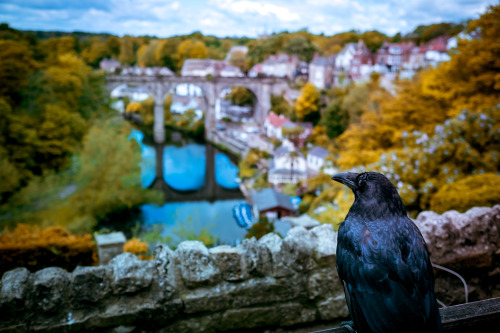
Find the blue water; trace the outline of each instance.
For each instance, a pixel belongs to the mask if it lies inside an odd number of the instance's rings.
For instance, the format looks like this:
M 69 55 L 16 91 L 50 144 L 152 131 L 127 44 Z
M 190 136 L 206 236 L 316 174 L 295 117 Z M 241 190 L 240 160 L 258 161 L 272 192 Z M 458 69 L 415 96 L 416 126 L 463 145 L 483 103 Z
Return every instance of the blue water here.
M 149 187 L 153 183 L 155 176 L 156 154 L 155 148 L 144 144 L 143 143 L 144 134 L 137 130 L 132 130 L 130 136 L 129 134 L 129 139 L 134 139 L 138 142 L 141 149 L 141 164 L 140 162 L 141 170 L 141 179 L 143 187 Z
M 183 191 L 200 189 L 204 185 L 206 165 L 205 146 L 198 144 L 190 144 L 183 147 L 170 146 L 164 147 L 164 179 L 168 185 L 177 190 Z
M 223 244 L 235 244 L 244 237 L 246 230 L 238 226 L 232 212 L 232 208 L 236 205 L 245 202 L 245 200 L 227 200 L 210 203 L 206 201 L 195 202 L 167 203 L 161 206 L 155 205 L 143 205 L 141 209 L 143 216 L 143 221 L 146 228 L 159 224 L 163 227 L 162 236 L 169 236 L 176 243 L 182 240 L 183 235 L 194 233 L 198 235 L 202 229 L 217 237 L 219 242 Z M 204 185 L 206 168 L 206 149 L 204 145 L 196 144 L 190 144 L 183 147 L 169 146 L 164 147 L 164 178 L 168 185 L 179 191 L 195 190 L 199 189 Z M 147 146 L 143 142 L 144 134 L 137 130 L 133 130 L 128 138 L 137 140 L 141 148 L 141 175 L 143 187 L 148 187 L 153 181 L 155 177 L 156 153 L 154 147 Z M 215 157 L 215 180 L 221 186 L 228 189 L 235 189 L 239 186 L 236 181 L 238 169 L 224 153 L 217 153 Z

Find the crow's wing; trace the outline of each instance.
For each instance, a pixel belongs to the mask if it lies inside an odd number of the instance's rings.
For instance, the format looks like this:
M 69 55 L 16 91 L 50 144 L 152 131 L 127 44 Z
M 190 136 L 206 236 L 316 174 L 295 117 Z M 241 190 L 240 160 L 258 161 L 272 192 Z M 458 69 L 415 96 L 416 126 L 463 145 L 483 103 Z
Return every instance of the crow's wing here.
M 384 226 L 391 228 L 398 228 L 398 230 L 370 230 L 366 228 L 362 230 L 348 230 L 344 226 L 339 229 L 339 246 L 337 252 L 337 268 L 339 275 L 345 286 L 346 297 L 350 299 L 349 309 L 356 328 L 359 333 L 422 332 L 440 332 L 440 320 L 433 290 L 433 278 L 432 269 L 425 244 L 421 235 L 411 220 L 406 219 L 395 223 L 389 223 Z

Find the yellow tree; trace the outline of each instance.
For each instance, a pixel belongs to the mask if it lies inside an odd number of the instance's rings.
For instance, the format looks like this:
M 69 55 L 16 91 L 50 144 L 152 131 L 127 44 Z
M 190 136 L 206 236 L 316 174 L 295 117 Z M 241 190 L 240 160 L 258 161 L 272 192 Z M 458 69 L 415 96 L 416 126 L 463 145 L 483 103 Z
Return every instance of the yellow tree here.
M 134 53 L 134 42 L 133 37 L 129 36 L 124 36 L 121 40 L 120 53 L 118 59 L 121 63 L 126 64 L 132 64 L 136 62 L 136 59 Z
M 317 88 L 311 83 L 306 83 L 301 92 L 301 95 L 297 99 L 295 103 L 295 109 L 298 120 L 306 120 L 315 114 L 319 114 L 320 102 L 320 94 Z
M 477 20 L 470 23 L 469 31 L 479 30 L 481 37 L 475 40 L 460 42 L 457 50 L 449 62 L 444 63 L 424 77 L 423 88 L 427 95 L 432 96 L 448 108 L 448 116 L 457 115 L 463 108 L 472 111 L 477 111 L 484 107 L 491 107 L 499 103 L 500 87 L 500 38 L 500 5 L 492 6 Z

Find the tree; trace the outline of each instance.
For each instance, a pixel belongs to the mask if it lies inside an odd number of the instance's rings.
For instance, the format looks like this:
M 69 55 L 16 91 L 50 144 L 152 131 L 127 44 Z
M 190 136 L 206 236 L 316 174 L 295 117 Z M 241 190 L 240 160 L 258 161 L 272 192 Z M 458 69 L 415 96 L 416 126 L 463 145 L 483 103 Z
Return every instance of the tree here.
M 172 38 L 161 40 L 160 41 L 155 53 L 155 62 L 161 66 L 165 66 L 169 68 L 174 72 L 181 68 L 177 67 L 178 60 L 176 57 L 177 48 L 181 42 L 181 39 L 177 37 L 172 37 Z
M 202 41 L 195 41 L 188 39 L 182 42 L 178 45 L 176 54 L 175 56 L 177 60 L 177 68 L 181 68 L 183 63 L 185 59 L 203 59 L 207 57 L 208 51 L 205 45 Z
M 6 99 L 9 104 L 19 104 L 21 100 L 21 92 L 27 85 L 29 75 L 37 69 L 38 65 L 33 59 L 31 51 L 23 44 L 19 42 L 7 40 L 0 40 L 0 96 Z
M 304 61 L 309 63 L 313 58 L 314 54 L 317 50 L 315 46 L 305 37 L 300 35 L 291 38 L 284 46 L 284 50 L 287 54 L 292 55 L 298 55 L 300 60 Z
M 349 114 L 345 110 L 341 108 L 341 100 L 332 100 L 323 111 L 321 117 L 321 124 L 326 127 L 326 133 L 330 139 L 335 138 L 344 132 L 347 127 L 349 123 Z
M 309 119 L 313 119 L 319 116 L 320 100 L 320 94 L 316 87 L 311 83 L 306 83 L 301 92 L 301 95 L 297 99 L 295 103 L 295 111 L 298 119 L 301 121 Z
M 274 95 L 272 94 L 270 99 L 271 105 L 271 109 L 274 113 L 279 115 L 283 115 L 289 118 L 291 118 L 292 117 L 293 109 L 291 105 L 288 102 L 283 95 L 284 94 L 278 95 Z
M 240 51 L 234 51 L 236 52 L 232 52 L 230 57 L 229 62 L 230 65 L 238 67 L 241 71 L 245 71 L 248 67 L 247 68 L 246 54 Z
M 37 152 L 37 160 L 40 167 L 45 170 L 61 170 L 69 165 L 71 155 L 80 142 L 87 128 L 87 124 L 78 113 L 72 113 L 56 105 L 46 104 L 43 116 L 38 132 L 39 142 Z
M 232 105 L 245 106 L 251 106 L 254 104 L 253 95 L 247 88 L 239 86 L 236 86 L 231 88 L 231 93 L 225 98 L 231 100 Z
M 369 31 L 365 32 L 358 37 L 364 42 L 367 47 L 371 52 L 375 52 L 381 47 L 383 43 L 389 39 L 386 35 L 375 30 L 371 31 Z
M 152 40 L 149 44 L 144 44 L 138 49 L 137 54 L 137 60 L 138 64 L 142 67 L 150 66 L 154 66 L 157 65 L 156 58 L 156 52 L 160 44 L 161 43 L 157 40 Z
M 481 39 L 466 41 L 460 41 L 457 52 L 453 54 L 450 61 L 442 63 L 437 69 L 428 72 L 423 78 L 422 87 L 425 94 L 435 99 L 448 110 L 448 116 L 454 116 L 460 113 L 462 109 L 477 111 L 485 107 L 494 107 L 499 101 L 500 85 L 500 41 L 498 37 L 500 33 L 499 19 L 500 15 L 500 5 L 490 7 L 478 20 L 470 22 L 469 31 L 481 30 Z
M 119 55 L 118 60 L 122 63 L 131 65 L 135 63 L 136 61 L 134 50 L 134 44 L 133 37 L 129 36 L 124 36 L 121 40 L 120 54 Z
M 102 121 L 91 127 L 85 138 L 83 147 L 79 159 L 79 167 L 74 180 L 78 186 L 78 190 L 64 201 L 49 207 L 43 214 L 44 220 L 53 224 L 66 225 L 70 230 L 90 233 L 99 220 L 103 219 L 108 215 L 126 208 L 132 208 L 147 202 L 158 202 L 158 196 L 155 192 L 142 188 L 140 176 L 140 150 L 134 140 L 128 140 L 127 135 L 131 128 L 122 121 L 123 120 L 114 120 Z
M 119 54 L 120 54 L 121 44 L 120 38 L 119 38 L 115 36 L 112 36 L 105 40 L 105 46 L 107 55 L 111 56 L 115 58 L 118 58 Z

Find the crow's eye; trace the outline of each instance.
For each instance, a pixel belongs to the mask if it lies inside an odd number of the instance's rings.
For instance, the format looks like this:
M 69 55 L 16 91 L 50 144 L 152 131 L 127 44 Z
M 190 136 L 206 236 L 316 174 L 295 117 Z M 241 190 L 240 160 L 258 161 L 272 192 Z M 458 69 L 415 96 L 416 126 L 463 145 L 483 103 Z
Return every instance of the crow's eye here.
M 358 188 L 362 188 L 366 184 L 367 178 L 367 174 L 365 173 L 363 173 L 358 176 L 356 181 L 357 183 Z

